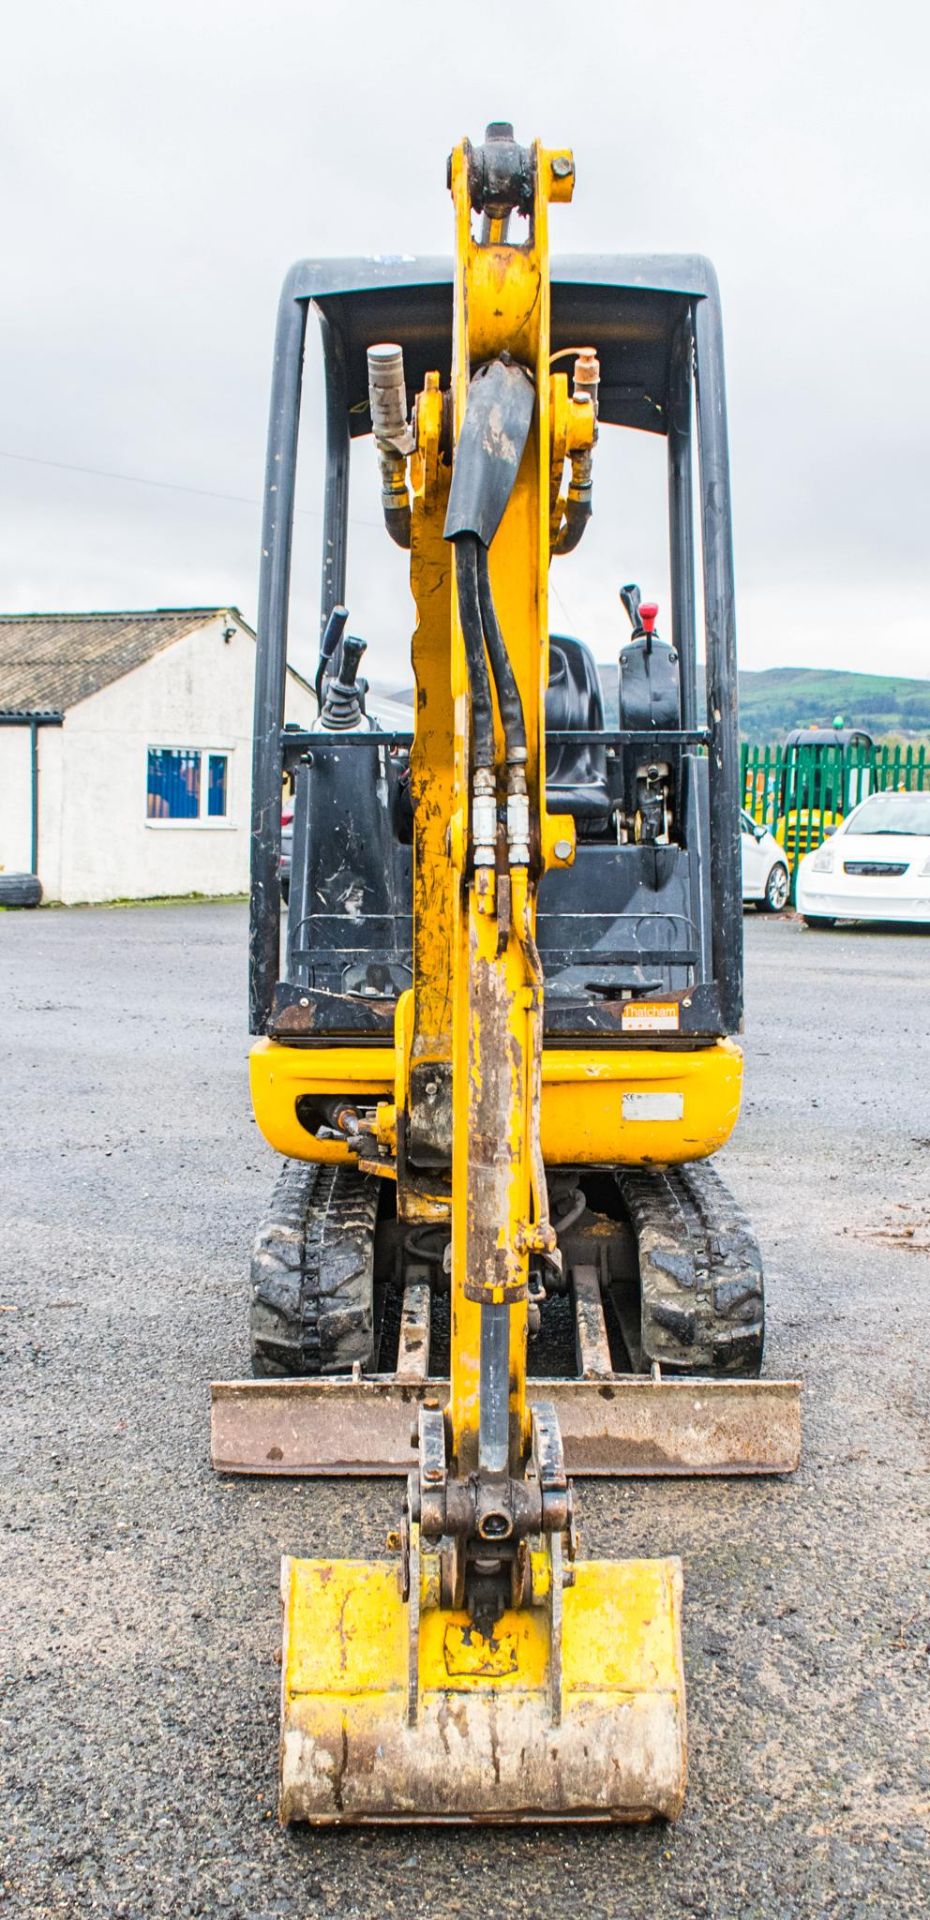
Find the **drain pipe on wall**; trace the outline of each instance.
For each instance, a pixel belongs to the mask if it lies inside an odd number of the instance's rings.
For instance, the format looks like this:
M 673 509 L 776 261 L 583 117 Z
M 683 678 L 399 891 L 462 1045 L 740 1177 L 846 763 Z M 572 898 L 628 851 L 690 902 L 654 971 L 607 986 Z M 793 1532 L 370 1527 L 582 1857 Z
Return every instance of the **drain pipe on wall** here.
M 10 710 L 0 710 L 0 726 L 28 726 L 30 735 L 31 858 L 31 874 L 38 876 L 39 834 L 39 771 L 38 738 L 39 728 L 45 726 L 63 726 L 63 713 L 44 710 Z

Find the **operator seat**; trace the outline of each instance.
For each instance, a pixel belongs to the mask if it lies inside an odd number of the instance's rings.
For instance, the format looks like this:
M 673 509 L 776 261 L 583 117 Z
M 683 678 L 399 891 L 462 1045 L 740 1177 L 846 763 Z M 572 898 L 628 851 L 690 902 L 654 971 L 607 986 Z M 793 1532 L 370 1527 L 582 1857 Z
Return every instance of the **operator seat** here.
M 600 834 L 606 830 L 611 806 L 611 797 L 607 782 L 605 749 L 600 746 L 562 741 L 547 745 L 547 803 L 551 812 L 571 813 L 581 831 Z M 604 728 L 603 696 L 597 667 L 589 647 L 574 637 L 550 635 L 550 669 L 545 705 L 546 731 L 599 730 Z

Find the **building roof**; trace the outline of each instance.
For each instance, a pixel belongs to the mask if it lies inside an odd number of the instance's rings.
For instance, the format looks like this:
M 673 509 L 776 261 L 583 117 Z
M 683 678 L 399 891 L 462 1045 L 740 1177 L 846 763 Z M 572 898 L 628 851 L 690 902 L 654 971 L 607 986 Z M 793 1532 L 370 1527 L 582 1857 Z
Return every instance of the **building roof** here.
M 224 614 L 255 638 L 236 608 L 198 608 L 76 613 L 0 614 L 0 712 L 62 712 L 100 691 L 181 638 Z
M 369 716 L 377 720 L 382 728 L 387 731 L 412 732 L 414 727 L 413 699 L 405 700 L 394 695 L 387 695 L 373 687 L 366 696 L 365 709 Z

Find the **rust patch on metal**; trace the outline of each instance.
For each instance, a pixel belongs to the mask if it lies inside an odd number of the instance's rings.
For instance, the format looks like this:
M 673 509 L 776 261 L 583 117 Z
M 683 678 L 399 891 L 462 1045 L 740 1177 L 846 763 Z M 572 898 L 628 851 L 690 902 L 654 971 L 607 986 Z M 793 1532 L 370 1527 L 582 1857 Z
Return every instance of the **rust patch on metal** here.
M 511 996 L 502 963 L 496 964 L 482 955 L 472 927 L 470 949 L 468 1121 L 469 1139 L 469 1185 L 467 1231 L 467 1274 L 464 1289 L 467 1298 L 479 1301 L 490 1297 L 523 1298 L 525 1281 L 502 1237 L 512 1213 L 510 1192 L 516 1158 L 511 1136 L 513 1110 L 518 1106 L 522 1058 L 510 1026 Z
M 576 1343 L 579 1370 L 583 1379 L 602 1379 L 612 1377 L 613 1371 L 601 1294 L 599 1270 L 594 1265 L 578 1264 L 572 1270 L 575 1317 Z

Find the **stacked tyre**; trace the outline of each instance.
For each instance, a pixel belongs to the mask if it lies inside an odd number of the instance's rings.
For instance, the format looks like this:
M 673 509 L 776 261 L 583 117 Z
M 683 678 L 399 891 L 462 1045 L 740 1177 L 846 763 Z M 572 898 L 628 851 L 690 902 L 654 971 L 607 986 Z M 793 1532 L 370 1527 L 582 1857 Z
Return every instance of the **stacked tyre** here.
M 42 898 L 42 888 L 38 877 L 33 874 L 0 873 L 0 907 L 21 908 L 38 906 Z

